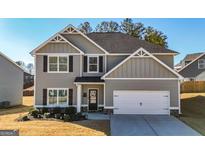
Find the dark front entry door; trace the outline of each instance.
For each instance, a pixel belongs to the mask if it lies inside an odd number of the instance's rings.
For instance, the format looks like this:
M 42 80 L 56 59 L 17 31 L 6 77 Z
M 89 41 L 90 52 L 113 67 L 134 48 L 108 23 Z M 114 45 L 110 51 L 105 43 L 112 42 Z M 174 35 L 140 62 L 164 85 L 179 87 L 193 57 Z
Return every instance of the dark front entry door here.
M 89 110 L 94 111 L 92 110 L 97 110 L 97 102 L 98 104 L 97 100 L 98 96 L 98 93 L 97 89 L 89 89 Z

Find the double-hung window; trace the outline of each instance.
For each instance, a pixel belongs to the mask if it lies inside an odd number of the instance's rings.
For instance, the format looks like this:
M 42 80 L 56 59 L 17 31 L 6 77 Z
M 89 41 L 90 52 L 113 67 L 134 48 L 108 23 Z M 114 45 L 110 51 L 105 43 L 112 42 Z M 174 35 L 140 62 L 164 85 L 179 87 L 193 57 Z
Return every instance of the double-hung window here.
M 98 63 L 99 57 L 97 56 L 89 56 L 88 59 L 88 72 L 91 73 L 97 73 L 98 71 Z
M 199 59 L 198 62 L 198 69 L 205 69 L 205 59 Z
M 68 72 L 68 57 L 66 56 L 49 56 L 48 65 L 49 63 L 48 67 L 49 65 L 49 72 Z
M 54 89 L 48 89 L 48 99 L 47 101 L 49 105 L 60 105 L 58 106 L 63 105 L 68 105 L 68 89 L 58 89 L 52 88 Z

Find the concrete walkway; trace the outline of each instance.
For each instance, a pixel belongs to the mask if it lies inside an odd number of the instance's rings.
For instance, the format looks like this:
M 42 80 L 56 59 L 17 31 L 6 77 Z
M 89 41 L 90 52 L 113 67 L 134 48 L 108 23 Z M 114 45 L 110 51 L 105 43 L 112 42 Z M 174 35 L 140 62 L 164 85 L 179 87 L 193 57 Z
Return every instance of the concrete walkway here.
M 172 116 L 162 115 L 112 115 L 110 120 L 111 134 L 113 136 L 200 136 L 200 134 L 176 118 Z

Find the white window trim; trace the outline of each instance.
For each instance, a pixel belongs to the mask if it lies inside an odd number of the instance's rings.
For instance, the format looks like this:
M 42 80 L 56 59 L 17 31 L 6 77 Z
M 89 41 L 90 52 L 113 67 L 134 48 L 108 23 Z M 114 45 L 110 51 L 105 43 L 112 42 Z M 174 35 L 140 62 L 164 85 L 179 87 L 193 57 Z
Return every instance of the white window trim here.
M 99 56 L 97 55 L 91 55 L 87 56 L 88 60 L 87 59 L 87 64 L 88 68 L 87 66 L 88 70 L 88 73 L 99 73 Z M 90 57 L 96 57 L 97 59 L 97 71 L 90 71 L 90 67 L 89 60 Z
M 200 59 L 198 60 L 198 69 L 205 69 L 205 59 Z M 201 68 L 199 67 L 200 65 L 204 65 L 203 68 Z M 203 61 L 203 64 L 200 64 L 200 61 Z
M 69 88 L 47 88 L 47 106 L 53 106 L 51 107 L 60 106 L 64 107 L 69 106 L 69 102 L 68 98 L 69 92 Z M 63 105 L 61 104 L 59 104 L 58 99 L 58 91 L 60 90 L 67 90 L 67 103 Z M 49 104 L 49 90 L 57 90 L 57 104 Z
M 48 68 L 48 73 L 69 73 L 69 56 L 55 55 L 53 56 L 48 56 L 47 64 Z M 67 57 L 67 71 L 59 71 L 59 63 L 60 65 L 59 61 L 59 57 Z M 49 66 L 50 57 L 57 57 L 57 71 L 50 71 L 50 64 Z

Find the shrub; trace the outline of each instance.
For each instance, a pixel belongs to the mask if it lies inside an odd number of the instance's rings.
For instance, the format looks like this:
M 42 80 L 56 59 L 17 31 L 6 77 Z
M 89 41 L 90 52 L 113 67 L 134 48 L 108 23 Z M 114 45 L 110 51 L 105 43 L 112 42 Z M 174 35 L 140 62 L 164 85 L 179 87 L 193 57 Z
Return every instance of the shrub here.
M 65 108 L 65 114 L 74 115 L 78 112 L 77 111 L 75 107 L 67 107 L 69 108 Z
M 41 114 L 43 114 L 48 112 L 48 108 L 41 108 L 39 109 Z
M 23 115 L 25 116 L 21 116 L 16 120 L 19 121 L 29 121 L 31 119 L 27 116 L 29 115 Z
M 39 110 L 35 109 L 29 111 L 29 116 L 30 114 L 33 118 L 37 118 L 39 114 Z
M 61 108 L 57 107 L 53 108 L 51 108 L 50 111 L 50 113 L 55 114 L 60 114 L 61 112 Z
M 52 117 L 50 113 L 44 113 L 44 117 L 47 118 L 51 118 Z
M 64 115 L 64 122 L 70 122 L 71 121 L 71 117 L 68 115 Z
M 62 117 L 60 113 L 58 113 L 53 116 L 57 119 L 61 119 L 61 117 Z

